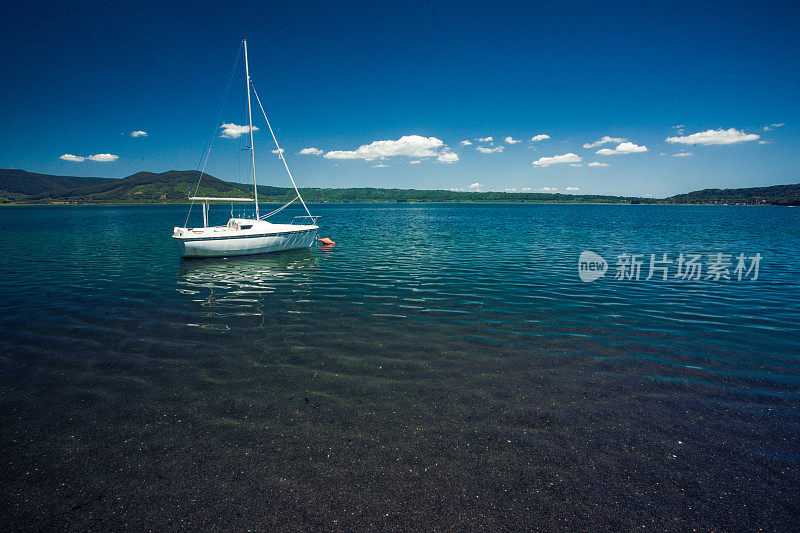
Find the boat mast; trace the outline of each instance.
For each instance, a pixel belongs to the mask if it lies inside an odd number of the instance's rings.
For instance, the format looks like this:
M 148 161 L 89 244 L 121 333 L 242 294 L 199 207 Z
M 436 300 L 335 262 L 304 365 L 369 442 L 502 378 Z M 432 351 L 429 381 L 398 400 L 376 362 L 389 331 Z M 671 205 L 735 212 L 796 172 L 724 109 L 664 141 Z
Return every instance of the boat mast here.
M 254 154 L 253 131 L 251 105 L 250 84 L 251 82 L 249 74 L 249 70 L 247 49 L 246 38 L 244 41 L 243 39 L 246 74 L 246 84 L 248 108 L 249 128 L 250 140 L 251 162 L 253 177 L 254 192 L 255 214 L 257 220 L 259 217 L 259 209 L 258 202 L 256 178 Z

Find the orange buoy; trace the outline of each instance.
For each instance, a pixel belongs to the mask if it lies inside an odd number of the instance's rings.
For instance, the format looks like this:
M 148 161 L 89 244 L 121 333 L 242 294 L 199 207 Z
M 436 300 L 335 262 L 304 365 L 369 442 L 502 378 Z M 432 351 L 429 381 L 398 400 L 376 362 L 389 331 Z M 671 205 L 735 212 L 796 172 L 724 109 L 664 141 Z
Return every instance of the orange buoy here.
M 326 245 L 334 245 L 335 243 L 336 242 L 327 237 L 325 237 L 317 239 L 321 244 Z

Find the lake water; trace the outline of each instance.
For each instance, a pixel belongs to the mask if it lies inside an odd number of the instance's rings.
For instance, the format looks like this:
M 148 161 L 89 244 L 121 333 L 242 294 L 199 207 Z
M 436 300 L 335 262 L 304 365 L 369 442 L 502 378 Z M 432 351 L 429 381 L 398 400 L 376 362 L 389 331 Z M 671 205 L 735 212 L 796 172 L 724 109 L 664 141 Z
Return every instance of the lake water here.
M 173 226 L 184 225 L 185 206 L 0 208 L 0 528 L 7 529 L 293 529 L 354 530 L 531 529 L 792 530 L 800 518 L 800 209 L 778 207 L 607 205 L 312 205 L 334 247 L 226 260 L 180 260 L 170 237 Z M 577 258 L 588 249 L 608 260 L 606 276 L 593 282 L 580 281 Z M 621 254 L 642 254 L 640 279 L 615 279 Z M 701 279 L 676 279 L 680 255 L 701 254 Z M 706 279 L 716 253 L 730 254 L 729 279 Z M 759 273 L 736 270 L 738 253 L 750 268 L 760 253 Z M 648 275 L 652 253 L 669 270 Z

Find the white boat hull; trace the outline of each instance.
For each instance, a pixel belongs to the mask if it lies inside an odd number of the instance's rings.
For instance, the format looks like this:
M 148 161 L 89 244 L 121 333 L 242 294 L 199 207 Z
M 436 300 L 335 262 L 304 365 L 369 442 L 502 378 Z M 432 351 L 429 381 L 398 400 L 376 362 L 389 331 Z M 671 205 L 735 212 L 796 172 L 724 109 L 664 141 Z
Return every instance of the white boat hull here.
M 275 227 L 265 230 L 262 226 L 263 222 L 251 231 L 238 231 L 225 228 L 205 228 L 201 230 L 195 230 L 184 228 L 175 228 L 173 238 L 177 241 L 181 257 L 220 257 L 259 254 L 306 248 L 312 247 L 316 243 L 318 227 L 314 225 L 269 225 Z

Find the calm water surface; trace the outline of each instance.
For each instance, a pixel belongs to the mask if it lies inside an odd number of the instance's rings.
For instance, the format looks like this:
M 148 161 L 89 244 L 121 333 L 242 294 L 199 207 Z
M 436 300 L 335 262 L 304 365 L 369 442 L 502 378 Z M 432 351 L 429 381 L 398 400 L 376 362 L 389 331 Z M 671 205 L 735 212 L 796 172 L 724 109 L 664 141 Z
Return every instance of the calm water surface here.
M 0 526 L 4 529 L 247 529 L 398 530 L 531 529 L 793 530 L 800 518 L 800 208 L 756 207 L 386 204 L 314 206 L 334 247 L 247 258 L 181 261 L 169 237 L 173 226 L 184 224 L 185 207 L 0 208 Z M 650 254 L 762 254 L 758 280 L 646 280 Z M 578 279 L 577 257 L 588 248 L 610 261 L 606 278 L 587 284 Z M 623 253 L 645 254 L 641 280 L 614 280 L 616 256 Z

